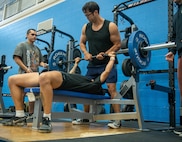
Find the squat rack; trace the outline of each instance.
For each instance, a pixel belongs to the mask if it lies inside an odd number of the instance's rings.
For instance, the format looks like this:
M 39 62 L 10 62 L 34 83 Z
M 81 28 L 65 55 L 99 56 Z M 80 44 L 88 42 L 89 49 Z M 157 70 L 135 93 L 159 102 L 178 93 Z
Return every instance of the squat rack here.
M 51 33 L 51 40 L 50 44 L 46 41 L 42 40 L 38 38 L 37 39 L 38 41 L 45 42 L 47 44 L 48 44 L 49 49 L 46 49 L 47 53 L 48 51 L 47 59 L 49 59 L 50 55 L 54 50 L 54 45 L 55 41 L 56 33 L 60 33 L 62 35 L 66 36 L 71 39 L 68 42 L 66 50 L 66 52 L 67 50 L 66 55 L 67 53 L 66 58 L 67 56 L 66 60 L 68 61 L 73 60 L 73 51 L 76 46 L 75 47 L 75 42 L 76 42 L 74 38 L 71 35 L 56 28 L 57 27 L 53 25 L 52 20 L 53 19 L 48 19 L 50 20 L 47 20 L 38 24 L 38 28 L 37 33 L 38 36 L 49 33 Z M 68 73 L 71 68 L 72 63 L 70 63 L 72 62 L 68 63 L 67 67 L 67 71 Z M 48 27 L 50 28 L 47 28 Z
M 156 1 L 154 0 L 140 0 L 136 2 L 130 3 L 134 0 L 128 0 L 124 2 L 123 2 L 118 5 L 114 6 L 114 8 L 112 12 L 114 13 L 114 22 L 117 26 L 118 24 L 118 16 L 120 16 L 127 20 L 130 24 L 131 26 L 120 32 L 125 32 L 125 38 L 122 42 L 122 47 L 126 48 L 127 40 L 131 33 L 138 30 L 137 26 L 134 24 L 133 20 L 123 13 L 122 11 L 138 6 L 151 2 Z M 175 74 L 176 70 L 174 67 L 174 61 L 171 63 L 169 63 L 169 71 L 167 70 L 153 70 L 150 72 L 155 73 L 161 72 L 160 73 L 164 72 L 168 72 L 169 74 L 169 87 L 164 87 L 156 84 L 151 84 L 156 86 L 157 85 L 157 89 L 156 90 L 162 89 L 161 91 L 167 92 L 168 94 L 169 109 L 170 111 L 169 115 L 170 123 L 170 128 L 174 128 L 176 126 L 175 113 Z M 171 41 L 171 38 L 173 26 L 173 20 L 172 22 L 173 16 L 173 0 L 168 0 L 168 41 Z M 137 74 L 142 73 L 147 73 L 151 71 L 137 71 Z M 162 90 L 164 89 L 167 89 L 167 91 Z M 155 89 L 155 87 L 152 88 Z
M 4 55 L 1 56 L 0 71 L 0 117 L 3 118 L 8 118 L 13 116 L 15 114 L 12 112 L 8 112 L 7 108 L 6 110 L 5 107 L 2 94 L 2 89 L 4 81 L 4 76 L 8 71 L 8 70 L 12 68 L 12 66 L 8 66 L 5 64 L 6 56 Z

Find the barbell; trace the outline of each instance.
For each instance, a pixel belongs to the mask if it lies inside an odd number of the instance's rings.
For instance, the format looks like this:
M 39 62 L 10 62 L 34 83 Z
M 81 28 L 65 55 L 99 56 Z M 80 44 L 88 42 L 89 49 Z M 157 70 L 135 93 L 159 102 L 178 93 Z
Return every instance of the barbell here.
M 140 69 L 147 67 L 150 62 L 151 58 L 151 50 L 157 50 L 167 48 L 172 48 L 176 47 L 174 42 L 150 45 L 149 40 L 146 34 L 142 31 L 136 31 L 132 33 L 131 34 L 126 43 L 127 44 L 125 49 L 121 49 L 115 54 L 123 54 L 128 53 L 130 57 L 132 63 L 135 68 Z M 53 52 L 52 52 L 50 56 L 48 62 L 50 71 L 51 70 L 58 70 L 62 71 L 66 70 L 66 64 L 73 62 L 74 62 L 74 60 L 70 61 L 66 61 L 66 52 L 63 50 L 57 50 Z M 84 58 L 81 58 L 81 60 L 84 60 Z M 93 58 L 95 57 L 97 56 L 93 56 Z

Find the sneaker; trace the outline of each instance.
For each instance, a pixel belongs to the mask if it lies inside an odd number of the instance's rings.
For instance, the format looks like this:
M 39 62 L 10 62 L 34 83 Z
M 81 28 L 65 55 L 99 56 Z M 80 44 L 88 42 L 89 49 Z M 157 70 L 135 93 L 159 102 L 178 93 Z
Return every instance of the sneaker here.
M 22 117 L 17 117 L 15 116 L 10 119 L 2 123 L 4 126 L 23 126 L 27 124 L 26 120 L 26 116 Z
M 182 132 L 178 135 L 181 137 L 182 137 Z
M 42 120 L 42 124 L 39 129 L 39 132 L 46 133 L 50 133 L 52 130 L 52 126 L 50 121 L 48 117 L 43 117 Z
M 89 124 L 89 120 L 87 119 L 74 119 L 72 122 L 73 125 L 84 125 Z
M 121 126 L 121 121 L 120 120 L 116 120 L 110 123 L 108 123 L 108 127 L 115 129 L 122 127 Z

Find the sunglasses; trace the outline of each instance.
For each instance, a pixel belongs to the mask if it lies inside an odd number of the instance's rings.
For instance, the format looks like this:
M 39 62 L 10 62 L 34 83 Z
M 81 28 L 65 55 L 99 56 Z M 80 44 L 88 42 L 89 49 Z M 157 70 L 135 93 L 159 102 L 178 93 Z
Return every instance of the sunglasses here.
M 33 36 L 37 36 L 37 34 L 30 34 Z

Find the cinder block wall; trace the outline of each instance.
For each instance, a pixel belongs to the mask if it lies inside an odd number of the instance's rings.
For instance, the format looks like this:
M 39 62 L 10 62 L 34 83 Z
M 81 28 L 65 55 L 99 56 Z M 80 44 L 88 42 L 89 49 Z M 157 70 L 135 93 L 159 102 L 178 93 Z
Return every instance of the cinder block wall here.
M 25 40 L 25 36 L 27 28 L 37 28 L 37 24 L 48 19 L 53 18 L 54 24 L 58 29 L 67 33 L 73 36 L 75 40 L 79 41 L 82 25 L 88 21 L 82 12 L 81 8 L 87 0 L 81 0 L 77 1 L 73 0 L 65 0 L 65 2 L 45 10 L 41 12 L 23 19 L 19 21 L 12 24 L 6 26 L 2 28 L 0 26 L 0 55 L 6 55 L 6 64 L 14 67 L 6 73 L 4 79 L 3 94 L 10 94 L 9 89 L 7 84 L 7 80 L 10 75 L 17 73 L 18 68 L 12 58 L 13 51 L 18 43 Z M 167 41 L 168 27 L 168 1 L 159 0 L 133 8 L 123 11 L 126 15 L 130 17 L 138 27 L 139 29 L 146 33 L 148 37 L 151 44 L 165 43 Z M 162 74 L 141 74 L 140 76 L 139 89 L 139 95 L 142 107 L 144 119 L 148 121 L 169 122 L 169 113 L 168 94 L 161 92 L 152 90 L 145 85 L 151 80 L 156 80 L 158 84 L 168 86 L 169 77 L 167 73 Z M 150 65 L 142 70 L 153 70 L 168 69 L 168 64 L 165 60 L 164 56 L 167 52 L 167 49 L 161 49 L 163 50 L 152 51 L 152 55 Z M 100 14 L 105 18 L 109 20 L 113 21 L 113 15 L 112 11 L 114 6 L 119 4 L 122 2 L 119 0 L 110 1 L 102 0 L 95 0 L 100 6 Z M 123 59 L 128 58 L 127 56 L 122 55 L 118 55 L 119 63 L 117 67 L 118 71 L 118 78 L 117 89 L 119 90 L 121 83 L 125 80 L 129 77 L 124 76 L 121 69 Z M 55 46 L 55 50 L 60 49 L 66 50 L 66 45 L 69 39 L 66 37 L 56 33 Z M 178 86 L 176 80 L 176 121 L 179 125 L 179 93 Z M 121 17 L 119 17 L 118 22 L 118 27 L 120 31 L 131 25 Z M 83 61 L 80 65 L 81 71 L 83 75 L 85 74 L 87 61 Z M 50 34 L 46 34 L 46 35 L 39 37 L 51 43 L 51 38 Z M 59 109 L 63 110 L 63 104 L 53 104 L 53 109 L 55 110 Z M 35 43 L 42 49 L 46 46 L 45 44 L 39 42 Z M 3 97 L 7 108 L 9 103 L 7 97 Z M 121 38 L 124 39 L 123 33 L 121 33 Z M 42 54 L 47 54 L 44 50 Z M 110 109 L 107 106 L 106 109 Z

